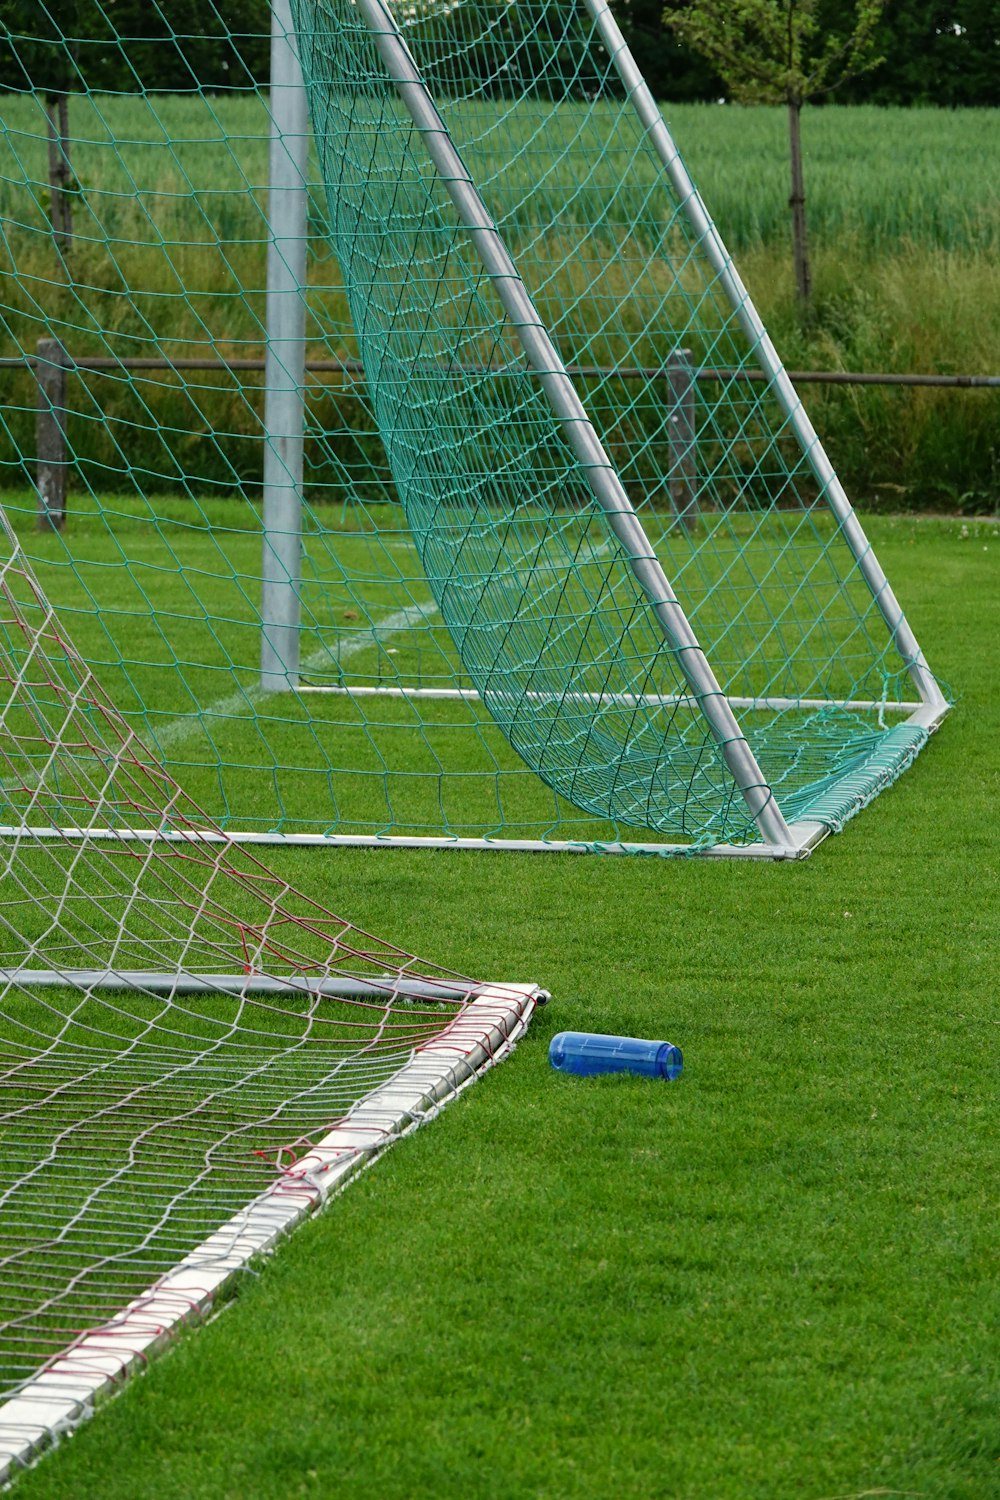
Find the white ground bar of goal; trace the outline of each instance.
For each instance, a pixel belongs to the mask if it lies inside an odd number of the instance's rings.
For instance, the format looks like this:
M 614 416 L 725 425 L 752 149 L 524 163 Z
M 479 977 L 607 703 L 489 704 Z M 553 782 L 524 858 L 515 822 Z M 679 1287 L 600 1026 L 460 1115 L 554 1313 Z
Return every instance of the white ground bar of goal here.
M 779 696 L 728 696 L 730 708 L 747 710 L 788 711 L 799 709 L 818 710 L 830 707 L 855 712 L 880 710 L 895 713 L 912 713 L 923 706 L 917 701 L 892 702 L 868 699 L 851 700 Z M 563 692 L 528 690 L 517 695 L 520 700 L 601 706 L 698 707 L 698 701 L 692 694 L 664 694 L 571 690 Z M 295 690 L 301 694 L 336 695 L 355 698 L 375 697 L 480 702 L 481 694 L 475 688 L 456 688 L 369 684 L 355 685 L 333 684 L 329 685 L 298 682 Z
M 71 841 L 174 843 L 317 847 L 400 848 L 435 850 L 589 854 L 598 851 L 606 854 L 779 860 L 800 859 L 808 855 L 831 831 L 828 825 L 805 818 L 788 826 L 793 839 L 789 844 L 773 845 L 762 842 L 744 845 L 724 843 L 703 846 L 676 842 L 579 840 L 438 835 L 360 834 L 204 829 L 194 827 L 112 828 L 95 824 L 90 826 L 10 824 L 0 826 L 0 839 Z M 897 707 L 910 713 L 903 727 L 919 728 L 930 734 L 936 731 L 948 713 L 948 703 L 884 705 L 872 702 L 870 708 Z
M 212 994 L 276 996 L 294 994 L 340 998 L 402 999 L 435 1002 L 460 1002 L 470 991 L 452 983 L 389 974 L 371 978 L 343 975 L 324 977 L 305 974 L 276 977 L 262 974 L 116 969 L 88 969 L 68 967 L 60 969 L 0 968 L 0 983 L 26 988 L 68 988 L 87 992 L 97 989 L 136 991 L 160 995 Z
M 92 827 L 84 828 L 65 825 L 0 825 L 0 839 L 128 843 L 177 843 L 264 846 L 401 849 L 509 853 L 633 855 L 667 857 L 777 859 L 797 859 L 811 851 L 830 829 L 813 821 L 789 825 L 793 843 L 776 845 L 762 843 L 699 845 L 668 842 L 532 839 L 430 835 L 352 834 L 238 830 L 152 829 Z
M 127 1377 L 166 1344 L 183 1324 L 205 1318 L 226 1286 L 254 1258 L 271 1251 L 283 1237 L 316 1210 L 394 1142 L 434 1116 L 476 1078 L 508 1054 L 527 1027 L 535 1006 L 548 997 L 538 987 L 522 985 L 486 986 L 437 1040 L 420 1049 L 392 1078 L 360 1102 L 348 1116 L 274 1184 L 105 1325 L 83 1336 L 0 1407 L 0 1484 L 93 1413 L 96 1402 L 115 1391 Z

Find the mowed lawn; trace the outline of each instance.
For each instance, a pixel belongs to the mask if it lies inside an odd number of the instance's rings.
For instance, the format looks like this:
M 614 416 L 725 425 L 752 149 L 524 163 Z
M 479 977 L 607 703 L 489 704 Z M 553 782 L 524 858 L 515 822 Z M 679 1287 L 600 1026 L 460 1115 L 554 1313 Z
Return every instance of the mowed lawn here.
M 900 783 L 803 865 L 359 851 L 284 851 L 271 857 L 329 906 L 437 960 L 491 978 L 542 981 L 554 996 L 513 1058 L 387 1159 L 242 1285 L 223 1316 L 179 1343 L 16 1487 L 23 1497 L 279 1500 L 289 1497 L 669 1497 L 673 1500 L 811 1500 L 882 1495 L 974 1500 L 1000 1495 L 1000 1294 L 997 1276 L 1000 711 L 1000 532 L 989 523 L 904 520 L 879 523 L 878 552 L 931 661 L 958 699 L 953 715 Z M 550 1035 L 568 1027 L 667 1037 L 685 1050 L 685 1072 L 676 1083 L 558 1077 L 546 1064 Z

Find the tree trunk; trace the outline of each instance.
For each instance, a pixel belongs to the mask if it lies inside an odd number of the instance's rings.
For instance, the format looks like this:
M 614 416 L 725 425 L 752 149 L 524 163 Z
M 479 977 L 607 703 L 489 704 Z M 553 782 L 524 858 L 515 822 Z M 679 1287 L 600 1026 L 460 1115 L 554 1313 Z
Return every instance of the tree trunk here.
M 790 100 L 788 105 L 791 176 L 791 192 L 789 203 L 792 215 L 793 249 L 797 297 L 802 311 L 808 312 L 811 304 L 811 273 L 809 257 L 803 168 L 802 163 L 800 123 L 801 102 Z

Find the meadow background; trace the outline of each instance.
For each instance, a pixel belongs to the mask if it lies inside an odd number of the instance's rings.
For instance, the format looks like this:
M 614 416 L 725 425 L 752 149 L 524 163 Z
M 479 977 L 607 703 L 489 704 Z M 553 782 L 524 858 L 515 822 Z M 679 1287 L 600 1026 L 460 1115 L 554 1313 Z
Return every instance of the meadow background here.
M 794 302 L 788 215 L 786 119 L 782 110 L 706 104 L 664 105 L 664 114 L 789 369 L 993 374 L 1000 340 L 1000 193 L 987 164 L 1000 154 L 1000 127 L 995 110 L 832 106 L 805 111 L 804 144 L 815 279 L 815 317 L 803 327 Z M 0 358 L 33 351 L 38 336 L 59 336 L 74 353 L 261 355 L 263 348 L 266 151 L 265 106 L 254 96 L 72 97 L 75 241 L 64 268 L 48 234 L 44 119 L 35 97 L 7 95 L 0 98 L 0 213 L 6 224 L 0 268 Z M 865 510 L 994 514 L 1000 501 L 1000 391 L 806 386 L 803 399 L 850 493 Z M 130 485 L 109 432 L 128 430 L 128 452 L 147 492 L 178 490 L 189 473 L 216 493 L 255 493 L 260 480 L 261 378 L 211 374 L 181 378 L 163 373 L 90 381 L 72 397 L 81 415 L 70 418 L 70 441 L 93 489 Z M 338 272 L 325 242 L 323 197 L 317 187 L 311 206 L 311 357 L 352 354 Z M 347 462 L 368 425 L 352 395 L 321 379 L 312 389 L 315 416 L 307 461 L 313 498 L 322 499 L 323 467 L 332 455 Z M 12 482 L 34 450 L 34 385 L 28 372 L 0 370 L 5 396 L 0 458 Z M 630 189 L 640 213 L 646 184 L 640 175 Z M 559 107 L 569 132 L 582 105 Z

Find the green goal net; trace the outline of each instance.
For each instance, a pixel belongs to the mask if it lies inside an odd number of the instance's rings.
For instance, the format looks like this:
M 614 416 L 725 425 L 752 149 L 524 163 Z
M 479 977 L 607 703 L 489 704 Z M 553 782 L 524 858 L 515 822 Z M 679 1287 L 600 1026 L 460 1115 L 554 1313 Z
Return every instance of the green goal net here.
M 272 28 L 237 30 L 221 2 L 198 29 L 216 40 L 208 52 L 158 10 L 141 45 L 82 2 L 67 33 L 7 38 L 2 67 L 0 326 L 13 392 L 0 433 L 6 503 L 50 595 L 111 699 L 164 764 L 223 827 L 251 835 L 507 846 L 803 852 L 903 770 L 941 718 L 946 704 L 606 6 L 594 0 L 485 4 L 276 3 Z

